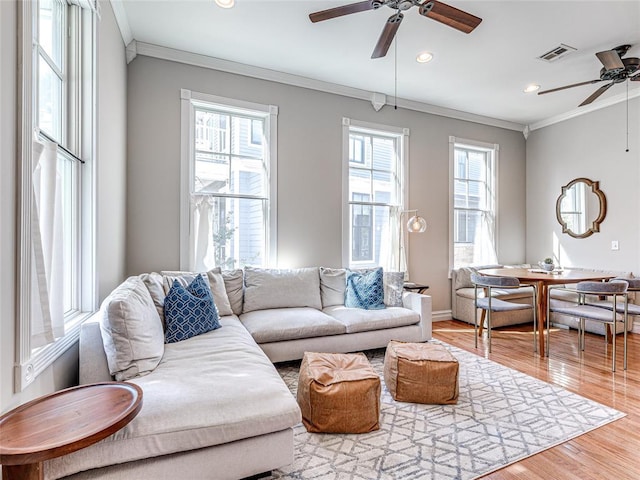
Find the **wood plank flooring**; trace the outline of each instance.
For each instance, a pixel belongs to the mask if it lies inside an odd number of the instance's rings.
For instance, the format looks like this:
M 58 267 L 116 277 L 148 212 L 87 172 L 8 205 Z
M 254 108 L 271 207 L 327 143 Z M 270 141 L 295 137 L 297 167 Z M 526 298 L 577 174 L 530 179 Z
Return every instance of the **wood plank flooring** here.
M 579 352 L 577 332 L 573 330 L 552 329 L 551 335 L 550 358 L 541 358 L 533 352 L 533 339 L 531 326 L 506 327 L 492 330 L 492 354 L 488 353 L 485 335 L 475 350 L 473 326 L 453 320 L 433 323 L 433 337 L 450 344 L 485 357 L 539 379 L 556 385 L 624 412 L 628 416 L 483 477 L 494 480 L 627 480 L 640 480 L 640 335 L 629 334 L 628 355 L 628 369 L 624 372 L 622 362 L 622 336 L 618 335 L 617 368 L 615 373 L 611 372 L 611 346 L 605 347 L 604 336 L 586 334 L 586 347 L 584 352 Z

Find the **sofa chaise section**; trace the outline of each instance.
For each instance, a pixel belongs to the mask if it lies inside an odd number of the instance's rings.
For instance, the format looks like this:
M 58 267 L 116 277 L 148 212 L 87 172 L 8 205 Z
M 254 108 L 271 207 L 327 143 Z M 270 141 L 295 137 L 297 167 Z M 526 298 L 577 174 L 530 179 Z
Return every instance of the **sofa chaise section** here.
M 235 316 L 221 318 L 222 328 L 173 344 L 167 344 L 162 360 L 151 374 L 128 380 L 143 388 L 143 407 L 138 416 L 128 425 L 104 441 L 69 455 L 47 462 L 47 478 L 57 478 L 80 471 L 114 465 L 111 469 L 118 478 L 149 478 L 147 469 L 138 475 L 139 461 L 187 451 L 214 450 L 218 446 L 250 438 L 255 446 L 274 442 L 278 444 L 278 453 L 261 466 L 252 455 L 243 460 L 236 452 L 236 464 L 246 466 L 244 471 L 230 470 L 216 474 L 216 478 L 237 478 L 265 471 L 292 462 L 293 442 L 292 427 L 300 422 L 300 413 L 296 402 L 274 367 Z M 92 366 L 102 362 L 91 358 L 96 352 L 83 350 L 81 357 L 93 371 L 81 367 L 83 381 L 110 381 L 111 377 L 107 369 L 100 372 Z M 83 325 L 84 340 L 100 335 L 98 323 Z M 219 467 L 215 462 L 206 460 L 208 472 L 217 472 Z M 185 465 L 180 477 L 190 477 L 191 466 Z M 163 475 L 153 478 L 170 478 Z

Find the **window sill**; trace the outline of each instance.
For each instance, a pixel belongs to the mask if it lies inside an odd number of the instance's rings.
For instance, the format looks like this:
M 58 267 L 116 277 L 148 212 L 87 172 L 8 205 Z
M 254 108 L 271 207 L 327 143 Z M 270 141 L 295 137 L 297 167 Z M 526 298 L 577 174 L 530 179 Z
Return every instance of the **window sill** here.
M 71 325 L 67 333 L 62 337 L 50 344 L 34 351 L 28 361 L 16 365 L 14 375 L 15 382 L 14 389 L 16 393 L 23 391 L 26 387 L 34 381 L 36 377 L 42 373 L 45 369 L 51 365 L 79 339 L 80 329 L 82 324 L 96 312 L 81 312 L 74 317 Z

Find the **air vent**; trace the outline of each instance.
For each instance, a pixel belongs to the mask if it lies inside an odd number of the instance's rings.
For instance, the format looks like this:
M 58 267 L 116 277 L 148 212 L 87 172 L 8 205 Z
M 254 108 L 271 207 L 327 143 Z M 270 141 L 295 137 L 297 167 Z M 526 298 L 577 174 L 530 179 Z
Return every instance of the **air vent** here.
M 575 48 L 561 43 L 558 47 L 556 47 L 540 56 L 538 58 L 545 61 L 550 62 L 555 61 L 571 53 L 572 52 L 578 50 Z

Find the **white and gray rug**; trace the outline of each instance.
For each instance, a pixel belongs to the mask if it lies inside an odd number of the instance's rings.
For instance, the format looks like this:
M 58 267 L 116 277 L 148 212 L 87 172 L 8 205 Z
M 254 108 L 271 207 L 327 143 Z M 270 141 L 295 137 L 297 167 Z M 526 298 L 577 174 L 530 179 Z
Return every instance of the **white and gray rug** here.
M 623 413 L 458 348 L 436 341 L 446 346 L 460 362 L 459 401 L 456 405 L 425 405 L 395 402 L 382 382 L 381 413 L 381 430 L 359 435 L 308 433 L 302 424 L 295 427 L 295 459 L 293 465 L 272 472 L 273 479 L 355 480 L 398 479 L 466 480 L 479 477 L 623 417 Z M 280 365 L 278 370 L 295 397 L 299 368 L 299 362 Z M 382 379 L 384 349 L 366 353 Z

